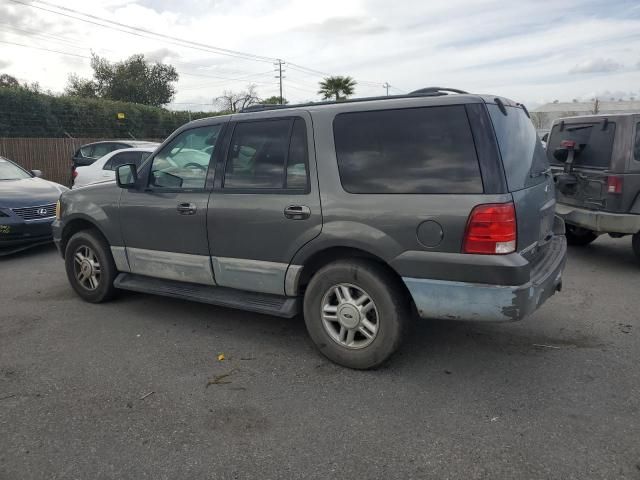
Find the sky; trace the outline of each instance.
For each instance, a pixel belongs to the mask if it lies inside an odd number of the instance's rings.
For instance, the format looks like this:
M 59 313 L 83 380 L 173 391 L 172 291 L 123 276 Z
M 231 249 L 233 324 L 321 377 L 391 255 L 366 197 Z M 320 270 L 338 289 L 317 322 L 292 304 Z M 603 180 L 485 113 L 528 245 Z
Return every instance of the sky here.
M 640 97 L 640 0 L 556 0 L 552 1 L 440 0 L 201 0 L 0 0 L 0 71 L 59 93 L 63 91 L 70 73 L 91 77 L 89 58 L 92 52 L 116 62 L 138 52 L 151 59 L 173 64 L 180 74 L 173 109 L 214 110 L 216 98 L 226 90 L 239 91 L 254 83 L 261 97 L 279 95 L 274 63 L 277 58 L 284 61 L 283 95 L 292 102 L 318 100 L 318 83 L 325 75 L 349 75 L 357 80 L 356 96 L 385 95 L 384 83 L 390 83 L 389 94 L 399 94 L 429 86 L 452 87 L 472 92 L 503 95 L 533 107 L 556 99 L 561 101 Z M 104 28 L 105 19 L 122 24 Z

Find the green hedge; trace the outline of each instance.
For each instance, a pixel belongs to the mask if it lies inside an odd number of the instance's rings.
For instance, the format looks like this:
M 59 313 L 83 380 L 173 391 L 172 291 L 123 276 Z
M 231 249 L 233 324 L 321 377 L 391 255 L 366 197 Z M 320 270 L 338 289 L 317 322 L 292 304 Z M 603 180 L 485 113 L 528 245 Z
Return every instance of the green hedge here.
M 117 138 L 164 138 L 176 129 L 190 120 L 216 115 L 210 112 L 178 112 L 144 105 L 98 99 L 94 99 L 64 96 L 56 96 L 34 92 L 23 88 L 0 88 L 0 137 L 68 137 Z M 118 119 L 119 112 L 125 115 L 124 120 Z

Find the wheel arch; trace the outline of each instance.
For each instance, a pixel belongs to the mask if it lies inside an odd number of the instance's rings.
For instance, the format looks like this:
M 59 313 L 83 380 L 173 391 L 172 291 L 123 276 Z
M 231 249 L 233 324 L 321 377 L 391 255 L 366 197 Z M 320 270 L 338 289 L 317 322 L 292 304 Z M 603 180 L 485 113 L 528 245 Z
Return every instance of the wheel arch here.
M 331 263 L 342 260 L 352 260 L 356 259 L 374 263 L 380 267 L 391 277 L 395 280 L 396 286 L 404 295 L 410 303 L 412 309 L 415 309 L 415 305 L 409 291 L 398 272 L 387 262 L 381 257 L 367 250 L 357 247 L 341 245 L 333 245 L 319 250 L 308 256 L 302 264 L 302 268 L 299 273 L 295 288 L 296 294 L 304 294 L 306 288 L 311 279 L 318 270 Z
M 79 216 L 67 221 L 62 231 L 61 237 L 60 250 L 64 259 L 64 257 L 67 245 L 72 236 L 78 232 L 86 230 L 91 230 L 95 231 L 104 239 L 107 244 L 109 243 L 105 234 L 96 222 L 83 216 Z

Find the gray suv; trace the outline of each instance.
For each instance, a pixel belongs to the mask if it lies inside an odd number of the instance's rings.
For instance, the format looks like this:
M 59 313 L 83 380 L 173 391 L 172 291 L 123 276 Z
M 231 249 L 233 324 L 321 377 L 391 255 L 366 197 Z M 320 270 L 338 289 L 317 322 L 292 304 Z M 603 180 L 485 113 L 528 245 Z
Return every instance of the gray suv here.
M 320 351 L 332 361 L 353 368 L 371 368 L 382 363 L 396 350 L 413 316 L 457 320 L 506 321 L 523 319 L 559 289 L 566 255 L 564 224 L 555 214 L 555 191 L 545 153 L 524 106 L 499 97 L 451 93 L 435 88 L 404 96 L 283 107 L 257 107 L 248 112 L 193 121 L 174 132 L 138 170 L 131 164 L 117 168 L 117 183 L 93 185 L 62 194 L 53 236 L 66 263 L 68 279 L 79 296 L 90 302 L 103 302 L 120 289 L 171 296 L 289 318 L 303 312 L 308 332 Z
M 636 254 L 640 259 L 640 114 L 607 114 L 559 119 L 554 122 L 549 139 L 548 157 L 554 171 L 558 193 L 557 213 L 566 220 L 568 244 L 584 246 L 592 242 L 600 235 L 607 233 L 614 237 L 633 236 L 632 245 Z

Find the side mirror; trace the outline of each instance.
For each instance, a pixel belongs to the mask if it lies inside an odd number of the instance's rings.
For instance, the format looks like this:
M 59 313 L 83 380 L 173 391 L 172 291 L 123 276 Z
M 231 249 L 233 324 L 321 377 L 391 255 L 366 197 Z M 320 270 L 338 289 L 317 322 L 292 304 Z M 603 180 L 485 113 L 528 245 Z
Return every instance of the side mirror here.
M 136 185 L 137 179 L 137 168 L 135 164 L 124 164 L 117 167 L 115 172 L 116 180 L 117 185 L 121 188 L 132 188 Z
M 43 175 L 41 170 L 31 170 L 31 172 L 32 176 L 38 178 L 42 178 Z

